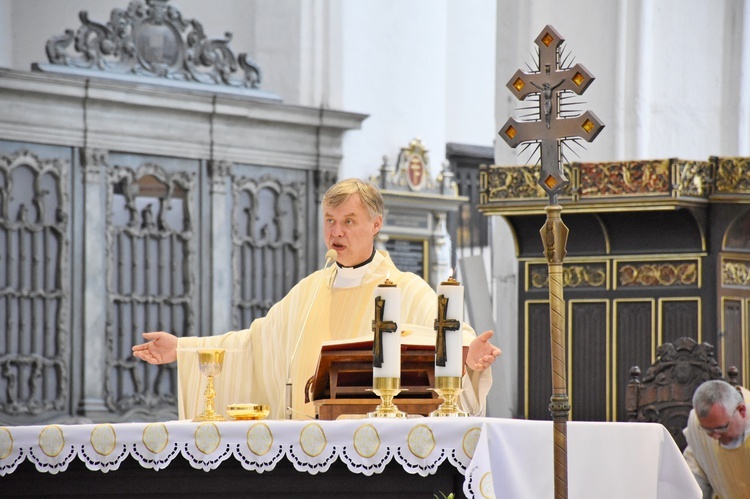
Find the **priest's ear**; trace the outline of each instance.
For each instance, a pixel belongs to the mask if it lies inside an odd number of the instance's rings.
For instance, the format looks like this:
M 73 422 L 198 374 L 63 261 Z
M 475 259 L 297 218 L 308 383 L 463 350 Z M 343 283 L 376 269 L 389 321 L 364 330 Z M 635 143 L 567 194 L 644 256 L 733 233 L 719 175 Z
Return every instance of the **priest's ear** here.
M 382 215 L 378 215 L 372 220 L 373 226 L 373 238 L 377 235 L 382 228 L 383 222 L 383 217 Z

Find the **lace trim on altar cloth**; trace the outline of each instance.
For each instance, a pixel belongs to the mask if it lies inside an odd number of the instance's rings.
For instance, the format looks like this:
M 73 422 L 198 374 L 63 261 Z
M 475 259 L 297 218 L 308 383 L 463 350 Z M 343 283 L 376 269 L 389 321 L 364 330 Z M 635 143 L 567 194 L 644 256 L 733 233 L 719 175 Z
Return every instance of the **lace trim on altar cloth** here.
M 336 460 L 342 461 L 352 473 L 371 475 L 381 473 L 393 459 L 409 473 L 427 476 L 435 473 L 440 465 L 446 460 L 464 475 L 470 465 L 482 433 L 482 418 L 462 418 L 458 421 L 423 419 L 400 421 L 365 420 L 308 422 L 302 421 L 183 422 L 11 427 L 0 427 L 0 476 L 12 473 L 26 458 L 34 464 L 38 472 L 63 473 L 74 459 L 80 459 L 90 470 L 107 472 L 116 470 L 129 455 L 144 468 L 157 470 L 166 469 L 179 454 L 194 468 L 209 471 L 217 468 L 229 458 L 235 458 L 247 471 L 271 472 L 282 459 L 288 459 L 297 471 L 312 474 L 325 473 Z

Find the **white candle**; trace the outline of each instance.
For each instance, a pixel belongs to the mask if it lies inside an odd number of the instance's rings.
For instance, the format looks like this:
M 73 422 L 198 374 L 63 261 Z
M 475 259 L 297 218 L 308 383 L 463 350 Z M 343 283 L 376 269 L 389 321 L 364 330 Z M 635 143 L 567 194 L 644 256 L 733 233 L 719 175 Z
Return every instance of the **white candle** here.
M 396 324 L 396 330 L 392 332 L 373 333 L 382 335 L 382 349 L 383 357 L 381 367 L 377 367 L 373 366 L 373 378 L 400 378 L 401 366 L 401 330 L 400 326 L 401 294 L 400 290 L 392 283 L 388 279 L 383 283 L 375 288 L 373 303 L 379 297 L 385 301 L 383 310 L 382 321 L 388 321 Z M 375 316 L 375 321 L 379 320 L 376 309 Z
M 437 297 L 443 296 L 448 298 L 448 302 L 446 312 L 445 319 L 458 321 L 459 325 L 458 329 L 454 331 L 445 331 L 446 339 L 446 366 L 441 366 L 435 365 L 435 377 L 461 377 L 463 373 L 463 343 L 462 339 L 463 335 L 462 328 L 464 305 L 464 287 L 458 282 L 451 278 L 437 286 Z

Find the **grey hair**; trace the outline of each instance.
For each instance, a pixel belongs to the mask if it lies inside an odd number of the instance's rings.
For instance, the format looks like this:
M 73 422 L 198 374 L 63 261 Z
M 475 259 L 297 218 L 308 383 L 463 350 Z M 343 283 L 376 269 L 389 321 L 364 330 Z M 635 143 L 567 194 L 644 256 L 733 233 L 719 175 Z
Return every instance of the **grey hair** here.
M 706 416 L 712 407 L 718 403 L 722 405 L 729 415 L 745 400 L 740 392 L 727 382 L 720 380 L 709 380 L 700 385 L 693 395 L 692 403 L 695 411 L 698 417 L 702 418 Z

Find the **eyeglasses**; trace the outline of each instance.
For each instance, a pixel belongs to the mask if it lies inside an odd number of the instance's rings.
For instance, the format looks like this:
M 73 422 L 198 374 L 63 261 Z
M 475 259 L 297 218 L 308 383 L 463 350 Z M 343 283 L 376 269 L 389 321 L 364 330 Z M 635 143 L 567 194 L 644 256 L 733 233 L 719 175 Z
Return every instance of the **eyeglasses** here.
M 718 427 L 712 428 L 706 428 L 701 425 L 701 429 L 708 434 L 719 433 L 717 434 L 722 434 L 727 432 L 731 423 L 731 419 L 737 411 L 738 407 L 737 406 L 730 416 L 730 420 L 724 425 Z

